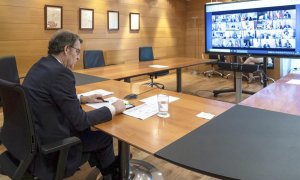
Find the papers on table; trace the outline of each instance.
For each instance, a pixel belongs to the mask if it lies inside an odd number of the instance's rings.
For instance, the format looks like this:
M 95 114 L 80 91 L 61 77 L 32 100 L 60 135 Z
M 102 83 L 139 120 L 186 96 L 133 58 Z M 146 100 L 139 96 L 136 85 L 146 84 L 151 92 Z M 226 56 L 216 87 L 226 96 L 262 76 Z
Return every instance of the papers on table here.
M 141 100 L 139 101 L 144 102 L 144 104 L 137 106 L 133 108 L 127 110 L 123 112 L 124 114 L 140 119 L 145 120 L 145 119 L 150 117 L 158 113 L 157 95 L 152 96 Z M 178 97 L 169 96 L 169 103 L 173 102 L 179 99 Z
M 157 95 L 155 95 L 141 100 L 139 101 L 149 104 L 157 104 Z M 178 97 L 169 96 L 169 103 L 173 102 L 179 99 Z
M 119 99 L 115 97 L 112 97 L 104 99 L 109 102 L 94 103 L 87 103 L 86 105 L 90 106 L 91 107 L 96 109 L 100 108 L 104 106 L 110 105 L 118 100 Z
M 168 68 L 170 66 L 160 65 L 149 65 L 149 67 L 158 68 Z
M 124 114 L 140 119 L 145 120 L 145 119 L 150 117 L 158 113 L 158 108 L 157 104 L 149 104 L 146 103 L 142 104 L 133 108 L 127 110 L 123 112 Z
M 216 115 L 214 115 L 210 113 L 202 112 L 198 114 L 195 116 L 209 120 L 210 120 Z
M 78 93 L 79 96 L 84 95 L 82 96 L 87 96 L 95 94 L 102 94 L 100 95 L 105 96 L 113 94 L 113 92 L 110 92 L 102 89 L 98 89 L 96 90 L 90 91 L 85 93 L 79 94 Z
M 294 79 L 292 79 L 286 82 L 287 84 L 291 84 L 300 85 L 300 80 Z

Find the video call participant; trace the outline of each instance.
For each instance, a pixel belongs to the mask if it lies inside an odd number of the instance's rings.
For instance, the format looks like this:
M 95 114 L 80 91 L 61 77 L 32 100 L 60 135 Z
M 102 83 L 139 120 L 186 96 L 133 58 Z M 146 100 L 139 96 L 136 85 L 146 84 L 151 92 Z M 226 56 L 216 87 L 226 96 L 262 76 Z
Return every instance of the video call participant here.
M 71 148 L 68 157 L 65 173 L 66 177 L 72 175 L 78 168 L 81 164 L 81 160 L 83 153 L 90 153 L 90 158 L 89 162 L 91 166 L 96 166 L 101 172 L 104 178 L 102 179 L 111 179 L 117 176 L 114 174 L 117 162 L 113 150 L 113 141 L 111 136 L 100 131 L 92 131 L 89 127 L 95 124 L 106 122 L 111 120 L 114 115 L 122 112 L 125 108 L 124 103 L 119 100 L 111 105 L 88 112 L 82 110 L 80 104 L 85 103 L 101 102 L 101 95 L 96 94 L 94 95 L 77 98 L 75 87 L 75 79 L 71 70 L 80 58 L 80 48 L 82 41 L 78 35 L 68 31 L 60 30 L 53 35 L 49 42 L 48 51 L 48 56 L 42 58 L 32 66 L 25 78 L 23 85 L 29 90 L 29 101 L 32 107 L 35 130 L 39 138 L 39 142 L 41 145 L 63 139 L 72 136 L 76 136 L 81 139 L 82 144 Z M 46 156 L 37 155 L 31 165 L 30 171 L 33 175 L 43 179 L 53 179 L 57 161 L 57 154 L 51 154 Z

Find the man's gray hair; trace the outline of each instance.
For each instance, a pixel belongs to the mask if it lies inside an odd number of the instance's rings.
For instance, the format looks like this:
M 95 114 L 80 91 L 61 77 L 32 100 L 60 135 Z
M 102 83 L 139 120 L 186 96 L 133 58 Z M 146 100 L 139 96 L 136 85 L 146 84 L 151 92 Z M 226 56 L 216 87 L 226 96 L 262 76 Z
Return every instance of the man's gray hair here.
M 72 31 L 63 30 L 59 30 L 53 35 L 49 42 L 48 49 L 48 54 L 59 54 L 59 53 L 64 51 L 64 47 L 67 46 L 71 46 L 72 48 L 76 40 L 79 40 L 81 44 L 83 41 L 77 34 L 70 32 Z

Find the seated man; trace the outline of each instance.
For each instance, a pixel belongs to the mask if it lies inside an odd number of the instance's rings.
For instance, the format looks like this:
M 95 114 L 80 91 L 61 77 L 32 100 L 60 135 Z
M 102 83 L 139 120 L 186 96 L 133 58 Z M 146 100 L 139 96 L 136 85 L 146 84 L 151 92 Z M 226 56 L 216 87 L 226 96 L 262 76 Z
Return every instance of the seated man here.
M 119 100 L 111 105 L 88 112 L 82 110 L 80 104 L 84 103 L 101 102 L 102 96 L 97 94 L 86 96 L 77 97 L 75 87 L 75 79 L 71 70 L 80 57 L 80 48 L 82 41 L 78 35 L 68 31 L 60 30 L 50 39 L 48 49 L 48 56 L 42 58 L 32 66 L 25 78 L 23 85 L 29 90 L 29 101 L 32 107 L 35 130 L 39 138 L 39 142 L 41 145 L 63 139 L 72 136 L 78 136 L 81 140 L 83 144 L 71 148 L 69 153 L 65 172 L 65 176 L 69 176 L 73 174 L 81 164 L 81 160 L 83 153 L 89 153 L 91 157 L 89 161 L 91 166 L 96 166 L 101 172 L 104 179 L 112 179 L 116 164 L 116 160 L 113 149 L 113 142 L 111 136 L 100 131 L 92 131 L 89 127 L 95 124 L 106 122 L 111 120 L 114 115 L 122 112 L 125 108 L 124 103 Z M 38 155 L 35 158 L 30 168 L 31 173 L 41 179 L 54 179 L 55 166 L 57 162 L 57 154 L 51 154 L 46 156 Z
M 244 64 L 256 64 L 263 63 L 263 57 L 248 57 L 244 62 Z M 248 83 L 250 83 L 255 79 L 253 75 L 253 73 L 249 73 L 249 76 Z M 268 58 L 268 62 L 272 61 L 272 60 L 269 56 Z

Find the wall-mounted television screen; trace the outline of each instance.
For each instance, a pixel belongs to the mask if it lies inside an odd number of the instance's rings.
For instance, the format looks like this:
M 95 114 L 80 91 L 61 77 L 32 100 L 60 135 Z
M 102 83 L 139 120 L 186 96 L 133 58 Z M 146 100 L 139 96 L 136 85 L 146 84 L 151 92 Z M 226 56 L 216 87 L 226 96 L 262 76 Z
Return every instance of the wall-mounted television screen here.
M 236 54 L 241 55 L 243 54 L 263 56 L 300 57 L 300 0 L 262 0 L 258 1 L 251 1 L 205 4 L 205 36 L 206 40 L 205 45 L 205 49 L 206 53 Z

